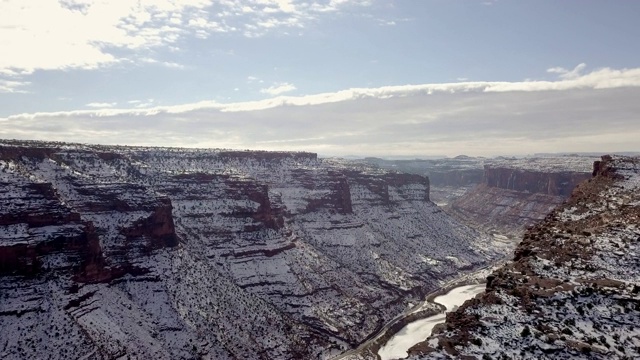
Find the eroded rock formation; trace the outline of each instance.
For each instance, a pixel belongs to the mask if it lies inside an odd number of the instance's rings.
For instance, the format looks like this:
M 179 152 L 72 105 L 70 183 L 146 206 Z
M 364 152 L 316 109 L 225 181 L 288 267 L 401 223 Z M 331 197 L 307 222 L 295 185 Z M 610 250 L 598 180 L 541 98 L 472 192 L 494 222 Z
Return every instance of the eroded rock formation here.
M 162 359 L 195 358 L 230 359 L 318 358 L 332 356 L 360 342 L 415 300 L 463 271 L 479 267 L 499 256 L 490 239 L 456 222 L 429 201 L 429 183 L 426 177 L 379 170 L 338 160 L 321 160 L 311 153 L 264 152 L 94 146 L 47 143 L 3 142 L 0 146 L 0 342 L 0 358 L 36 358 L 65 359 L 71 357 L 105 358 L 132 357 Z

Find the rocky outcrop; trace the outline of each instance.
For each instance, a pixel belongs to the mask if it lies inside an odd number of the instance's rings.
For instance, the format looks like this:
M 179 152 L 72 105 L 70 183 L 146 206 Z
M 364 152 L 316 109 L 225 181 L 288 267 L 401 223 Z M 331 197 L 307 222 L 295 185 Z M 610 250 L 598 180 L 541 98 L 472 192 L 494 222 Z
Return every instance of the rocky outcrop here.
M 429 200 L 430 183 L 426 177 L 380 170 L 336 159 L 320 160 L 315 154 L 304 153 L 95 146 L 52 143 L 4 142 L 0 146 L 0 246 L 0 358 L 66 358 L 70 356 L 96 358 L 201 358 L 224 359 L 322 358 L 345 351 L 381 328 L 391 318 L 443 281 L 486 264 L 502 254 L 495 250 L 491 239 L 455 222 Z
M 542 219 L 546 214 L 564 201 L 565 197 L 547 195 L 539 193 L 530 193 L 487 186 L 483 184 L 472 189 L 445 207 L 446 211 L 461 220 L 487 232 L 514 236 L 523 232 L 526 227 Z
M 637 295 L 640 291 L 640 265 L 637 260 L 640 237 L 640 158 L 607 157 L 594 164 L 594 178 L 580 184 L 573 192 L 569 200 L 527 231 L 515 252 L 513 261 L 493 273 L 488 279 L 486 292 L 467 302 L 456 311 L 447 315 L 446 323 L 438 328 L 435 335 L 410 351 L 411 359 L 433 359 L 445 357 L 478 358 L 566 359 L 571 358 L 618 359 L 636 358 L 640 356 L 637 345 L 640 339 L 637 329 L 640 318 Z
M 52 148 L 38 148 L 1 146 L 0 151 L 0 181 L 2 188 L 0 222 L 0 273 L 15 275 L 44 276 L 49 273 L 64 272 L 80 282 L 108 282 L 127 273 L 140 272 L 140 268 L 132 265 L 131 259 L 136 259 L 133 243 L 138 239 L 145 243 L 143 247 L 147 251 L 177 245 L 177 239 L 173 223 L 170 200 L 151 195 L 144 186 L 126 183 L 102 182 L 86 178 L 79 173 L 68 170 L 70 161 L 65 154 Z M 111 156 L 103 152 L 92 154 L 102 160 L 123 159 L 117 154 Z M 104 219 L 110 217 L 119 218 L 118 229 L 106 225 Z M 123 241 L 115 246 L 120 249 L 117 253 L 108 239 L 121 236 Z M 78 152 L 84 158 L 93 153 L 85 151 Z
M 175 230 L 172 214 L 172 205 L 169 198 L 158 198 L 158 205 L 149 216 L 135 221 L 128 227 L 122 229 L 121 233 L 130 241 L 135 238 L 144 238 L 146 241 L 147 251 L 169 247 L 173 247 L 178 245 L 178 239 Z

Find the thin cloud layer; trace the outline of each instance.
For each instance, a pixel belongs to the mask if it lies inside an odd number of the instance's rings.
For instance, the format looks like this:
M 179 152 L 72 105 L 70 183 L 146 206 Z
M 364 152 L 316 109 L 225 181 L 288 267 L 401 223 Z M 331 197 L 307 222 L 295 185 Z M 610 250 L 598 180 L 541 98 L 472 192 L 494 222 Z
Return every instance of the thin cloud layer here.
M 86 107 L 97 108 L 109 108 L 113 107 L 117 105 L 117 103 L 96 102 L 95 102 L 93 102 L 85 105 Z
M 387 86 L 375 88 L 353 88 L 330 93 L 299 96 L 280 96 L 263 100 L 233 103 L 222 103 L 215 101 L 202 101 L 195 103 L 170 106 L 161 106 L 142 109 L 104 109 L 97 112 L 88 112 L 97 116 L 115 116 L 128 114 L 135 115 L 153 115 L 164 112 L 174 114 L 207 109 L 228 112 L 256 111 L 285 106 L 310 106 L 368 98 L 382 99 L 422 95 L 468 93 L 535 92 L 539 92 L 588 89 L 607 89 L 633 87 L 640 87 L 640 68 L 618 70 L 607 68 L 602 68 L 580 76 L 567 78 L 561 74 L 560 79 L 555 81 L 488 82 L 461 82 L 451 83 Z M 9 118 L 31 118 L 35 116 L 55 116 L 87 114 L 87 111 L 78 111 L 46 113 L 22 114 L 13 116 Z M 287 83 L 281 83 L 261 91 L 265 93 L 275 95 L 296 89 L 294 85 Z
M 0 138 L 41 139 L 101 143 L 265 149 L 306 150 L 327 154 L 381 155 L 456 155 L 462 153 L 473 155 L 517 154 L 538 152 L 638 150 L 640 101 L 640 69 L 611 69 L 605 68 L 581 75 L 563 76 L 556 81 L 490 82 L 471 82 L 398 86 L 352 89 L 331 93 L 294 97 L 278 97 L 262 101 L 226 104 L 211 101 L 175 106 L 138 109 L 102 109 L 47 113 L 19 114 L 0 119 Z M 561 75 L 571 72 L 555 71 Z
M 280 83 L 267 88 L 260 90 L 261 93 L 266 94 L 273 96 L 275 96 L 288 92 L 292 92 L 290 91 L 296 90 L 296 88 L 293 84 L 287 83 Z

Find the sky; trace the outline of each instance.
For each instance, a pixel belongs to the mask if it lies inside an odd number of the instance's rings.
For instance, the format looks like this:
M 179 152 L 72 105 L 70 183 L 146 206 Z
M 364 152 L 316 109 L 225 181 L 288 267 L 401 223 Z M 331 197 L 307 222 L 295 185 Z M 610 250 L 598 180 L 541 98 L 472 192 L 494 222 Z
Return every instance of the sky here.
M 640 21 L 640 1 L 545 0 L 163 0 L 0 0 L 0 138 L 48 140 L 108 144 L 311 151 L 324 155 L 396 156 L 520 155 L 544 152 L 593 152 L 640 151 Z

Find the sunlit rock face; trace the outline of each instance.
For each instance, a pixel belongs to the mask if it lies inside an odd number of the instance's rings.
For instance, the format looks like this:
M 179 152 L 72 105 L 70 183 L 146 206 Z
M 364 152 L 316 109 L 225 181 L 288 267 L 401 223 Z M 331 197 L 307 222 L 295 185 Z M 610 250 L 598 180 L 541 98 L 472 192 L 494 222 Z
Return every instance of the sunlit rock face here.
M 196 358 L 226 359 L 324 358 L 357 344 L 421 296 L 460 273 L 486 265 L 503 251 L 486 237 L 454 221 L 429 200 L 429 182 L 426 177 L 385 171 L 336 159 L 318 159 L 315 154 L 303 153 L 119 147 L 7 141 L 0 143 L 0 317 L 2 358 L 114 358 L 124 356 L 161 359 Z
M 440 326 L 435 336 L 416 346 L 410 351 L 411 359 L 439 359 L 448 357 L 478 359 L 486 358 L 559 359 L 634 359 L 640 357 L 638 325 L 640 321 L 639 295 L 640 291 L 640 265 L 638 258 L 640 247 L 640 159 L 636 158 L 606 156 L 594 164 L 593 178 L 577 186 L 568 201 L 527 231 L 515 252 L 513 261 L 495 271 L 488 279 L 486 292 L 467 302 L 455 312 L 447 315 L 446 323 Z

